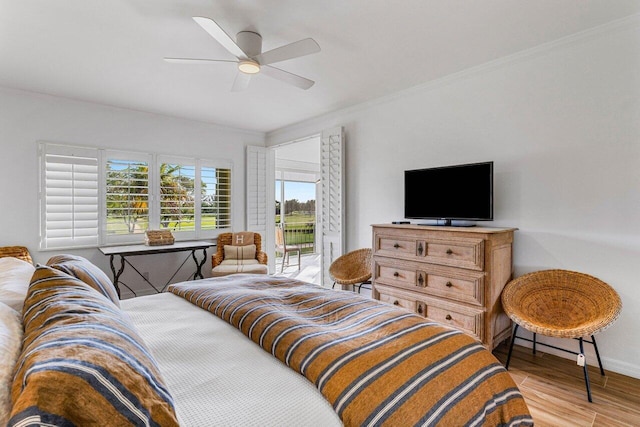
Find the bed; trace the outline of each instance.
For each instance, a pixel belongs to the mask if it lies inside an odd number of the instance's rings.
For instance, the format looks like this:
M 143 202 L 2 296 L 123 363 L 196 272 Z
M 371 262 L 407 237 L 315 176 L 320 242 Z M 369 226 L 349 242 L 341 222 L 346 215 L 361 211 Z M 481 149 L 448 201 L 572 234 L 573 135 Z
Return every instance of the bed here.
M 0 370 L 0 422 L 11 426 L 46 425 L 320 426 L 347 425 L 534 425 L 518 388 L 498 361 L 476 341 L 460 332 L 428 322 L 418 316 L 351 292 L 335 291 L 289 279 L 260 275 L 238 275 L 175 284 L 165 293 L 119 301 L 107 276 L 84 258 L 62 255 L 37 268 L 12 256 L 9 261 L 0 258 L 0 349 L 9 356 Z

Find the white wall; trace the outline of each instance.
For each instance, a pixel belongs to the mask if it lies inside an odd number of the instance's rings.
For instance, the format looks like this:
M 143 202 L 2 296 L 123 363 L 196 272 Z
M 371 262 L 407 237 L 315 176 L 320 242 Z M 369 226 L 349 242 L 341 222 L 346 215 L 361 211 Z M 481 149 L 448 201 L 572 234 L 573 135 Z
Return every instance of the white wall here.
M 0 245 L 23 245 L 28 247 L 36 262 L 45 263 L 50 256 L 57 252 L 39 252 L 39 218 L 37 140 L 77 145 L 138 151 L 210 159 L 230 159 L 233 163 L 232 189 L 234 229 L 243 229 L 245 225 L 245 145 L 264 145 L 264 134 L 227 128 L 211 124 L 146 113 L 14 90 L 0 88 L 0 156 L 2 164 L 0 171 Z M 151 283 L 163 285 L 189 253 L 176 253 L 133 258 L 131 260 L 141 272 L 149 272 Z M 96 249 L 77 251 L 63 251 L 87 257 L 111 276 L 108 259 Z M 151 290 L 132 271 L 130 267 L 126 267 L 122 279 L 144 295 Z M 195 263 L 189 259 L 174 281 L 185 280 L 195 269 Z M 202 272 L 208 273 L 211 268 L 210 249 Z M 123 297 L 129 295 L 123 287 Z
M 391 222 L 403 218 L 403 170 L 490 160 L 495 161 L 495 221 L 487 225 L 519 227 L 515 240 L 515 274 L 550 268 L 570 269 L 592 274 L 611 284 L 620 294 L 624 305 L 622 316 L 615 325 L 597 337 L 606 368 L 640 378 L 640 179 L 640 22 L 635 19 L 570 38 L 479 67 L 385 99 L 334 113 L 270 133 L 266 138 L 269 146 L 319 132 L 323 128 L 343 124 L 346 134 L 346 193 L 347 249 L 371 246 L 371 224 Z

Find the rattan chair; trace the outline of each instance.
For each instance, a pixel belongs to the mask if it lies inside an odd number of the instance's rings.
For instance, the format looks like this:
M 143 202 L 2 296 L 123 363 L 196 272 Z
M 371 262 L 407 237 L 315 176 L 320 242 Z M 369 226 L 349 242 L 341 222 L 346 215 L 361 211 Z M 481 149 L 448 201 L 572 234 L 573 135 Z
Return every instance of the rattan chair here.
M 27 248 L 23 246 L 6 246 L 4 247 L 0 247 L 0 257 L 12 257 L 16 258 L 21 259 L 32 264 L 33 264 L 32 258 Z
M 372 252 L 370 248 L 364 248 L 350 252 L 339 257 L 332 262 L 329 269 L 329 274 L 334 282 L 332 288 L 337 284 L 344 285 L 353 285 L 355 291 L 356 287 L 359 294 L 363 284 L 370 284 L 371 272 L 371 264 Z
M 224 246 L 232 245 L 233 233 L 229 232 L 230 233 L 221 233 L 217 239 L 217 252 L 212 255 L 212 270 L 211 274 L 215 277 L 222 276 L 239 272 L 244 272 L 262 274 L 268 274 L 268 269 L 267 265 L 268 261 L 268 257 L 266 253 L 261 250 L 261 235 L 258 233 L 254 233 L 253 237 L 256 248 L 255 258 L 259 265 L 246 266 L 239 271 L 238 269 L 234 269 L 233 266 L 223 266 L 221 265 L 225 258 Z
M 533 343 L 533 351 L 535 355 L 537 344 L 584 357 L 583 342 L 593 344 L 600 369 L 601 374 L 605 375 L 594 336 L 608 327 L 619 317 L 622 306 L 619 295 L 611 286 L 596 278 L 582 273 L 564 270 L 545 270 L 524 275 L 508 283 L 502 292 L 502 304 L 507 315 L 515 322 L 515 326 L 506 363 L 508 369 L 515 340 L 520 339 Z M 560 338 L 572 338 L 579 341 L 579 353 L 551 345 L 536 342 L 536 334 Z M 589 402 L 592 402 L 586 359 L 582 359 L 585 382 Z M 518 337 L 517 332 L 520 326 L 534 333 L 532 339 Z M 584 338 L 591 336 L 591 342 Z

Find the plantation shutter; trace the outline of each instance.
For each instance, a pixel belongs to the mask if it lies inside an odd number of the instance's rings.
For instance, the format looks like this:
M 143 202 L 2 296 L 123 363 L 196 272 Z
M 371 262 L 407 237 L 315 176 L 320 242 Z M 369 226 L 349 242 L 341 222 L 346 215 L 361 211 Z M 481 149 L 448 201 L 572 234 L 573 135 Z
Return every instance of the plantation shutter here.
M 40 186 L 41 214 L 41 225 L 40 248 L 47 249 L 97 246 L 99 241 L 99 196 L 98 149 L 71 147 L 45 143 L 41 143 L 39 147 L 42 176 Z
M 248 146 L 246 156 L 246 230 L 260 233 L 263 238 L 263 250 L 269 254 L 269 270 L 274 272 L 275 262 L 273 252 L 275 245 L 275 154 L 273 150 L 268 148 L 255 146 Z
M 215 230 L 226 231 L 231 228 L 232 222 L 232 190 L 231 186 L 232 176 L 231 164 L 227 164 L 225 168 L 220 164 L 214 164 L 210 162 L 202 161 L 198 161 L 200 176 L 200 180 L 197 184 L 201 185 L 200 192 L 200 214 L 201 218 L 199 222 L 200 226 L 198 237 L 214 237 Z
M 326 286 L 331 285 L 329 270 L 331 263 L 343 253 L 344 245 L 344 237 L 343 233 L 344 223 L 344 142 L 342 127 L 338 127 L 323 131 L 321 137 L 321 233 L 320 237 L 322 250 L 321 261 L 321 268 L 322 284 Z

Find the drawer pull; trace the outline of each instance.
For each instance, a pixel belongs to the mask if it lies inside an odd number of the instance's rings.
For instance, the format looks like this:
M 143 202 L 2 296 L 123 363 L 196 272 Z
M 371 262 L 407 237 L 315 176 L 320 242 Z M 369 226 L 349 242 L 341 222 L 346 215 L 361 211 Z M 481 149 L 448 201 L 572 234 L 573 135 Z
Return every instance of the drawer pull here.
M 397 243 L 396 243 L 392 246 L 397 249 L 401 246 Z
M 446 254 L 449 255 L 453 254 L 453 251 L 451 249 L 447 249 Z
M 397 272 L 394 272 L 393 276 L 395 277 L 399 277 L 400 274 L 396 271 Z
M 417 310 L 417 311 L 419 314 L 423 314 L 423 309 L 422 305 L 418 305 Z
M 452 320 L 452 318 L 450 314 L 447 314 L 445 318 L 447 320 Z
M 418 282 L 419 286 L 423 287 L 424 283 L 424 278 L 422 274 L 419 274 L 418 277 Z
M 422 243 L 419 243 L 418 246 L 418 254 L 421 255 L 422 255 L 423 251 L 424 251 Z
M 393 303 L 393 305 L 398 306 L 400 304 L 398 300 L 395 300 Z
M 450 288 L 454 286 L 453 285 L 449 280 L 448 282 L 446 282 L 445 286 Z

